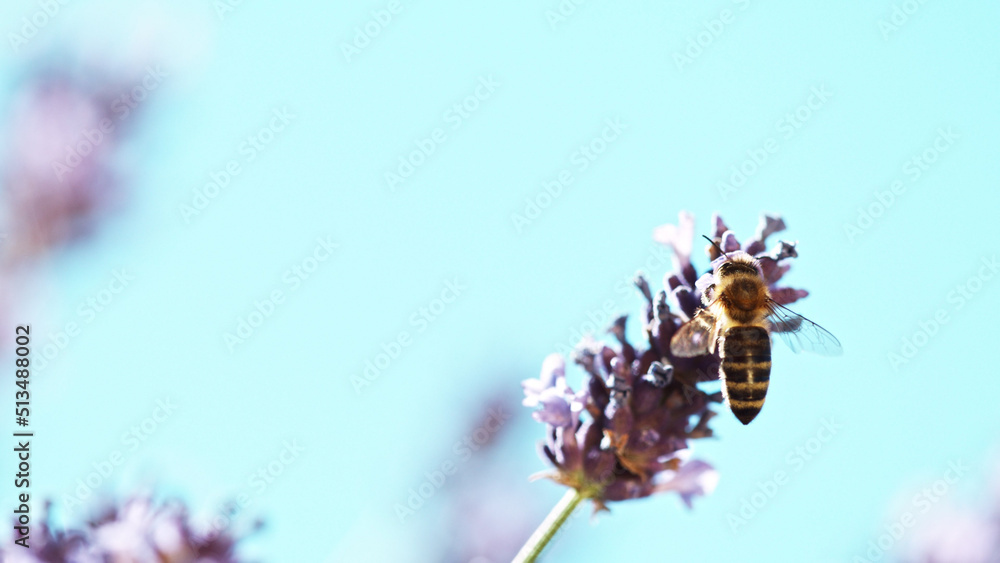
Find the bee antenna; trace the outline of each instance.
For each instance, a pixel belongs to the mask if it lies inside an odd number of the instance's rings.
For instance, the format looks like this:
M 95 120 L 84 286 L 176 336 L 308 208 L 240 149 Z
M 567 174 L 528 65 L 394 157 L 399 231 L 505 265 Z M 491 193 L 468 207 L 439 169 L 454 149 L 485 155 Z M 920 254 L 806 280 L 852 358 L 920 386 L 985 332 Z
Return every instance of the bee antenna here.
M 728 255 L 715 241 L 708 237 L 704 235 L 703 234 L 703 238 L 704 238 L 708 241 L 724 256 L 728 259 L 729 259 Z

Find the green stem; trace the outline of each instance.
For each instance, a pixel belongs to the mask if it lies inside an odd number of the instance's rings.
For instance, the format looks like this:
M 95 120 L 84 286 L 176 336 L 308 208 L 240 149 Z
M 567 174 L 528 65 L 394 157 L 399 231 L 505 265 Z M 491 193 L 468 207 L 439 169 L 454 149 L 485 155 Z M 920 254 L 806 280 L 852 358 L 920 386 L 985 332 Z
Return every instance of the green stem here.
M 514 558 L 513 563 L 534 563 L 547 545 L 571 515 L 585 497 L 578 490 L 570 489 L 555 506 Z

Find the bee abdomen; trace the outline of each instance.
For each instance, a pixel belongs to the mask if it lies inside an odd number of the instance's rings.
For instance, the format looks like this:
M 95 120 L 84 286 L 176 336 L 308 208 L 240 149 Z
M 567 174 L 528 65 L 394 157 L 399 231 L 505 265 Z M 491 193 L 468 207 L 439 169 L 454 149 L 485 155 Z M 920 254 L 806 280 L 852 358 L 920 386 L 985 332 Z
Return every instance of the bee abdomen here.
M 734 414 L 743 424 L 747 424 L 755 418 L 762 408 L 769 382 L 769 375 L 771 366 L 770 339 L 766 329 L 754 326 L 739 326 L 730 328 L 725 333 L 721 352 L 722 362 L 720 368 L 724 381 L 723 391 L 727 401 Z

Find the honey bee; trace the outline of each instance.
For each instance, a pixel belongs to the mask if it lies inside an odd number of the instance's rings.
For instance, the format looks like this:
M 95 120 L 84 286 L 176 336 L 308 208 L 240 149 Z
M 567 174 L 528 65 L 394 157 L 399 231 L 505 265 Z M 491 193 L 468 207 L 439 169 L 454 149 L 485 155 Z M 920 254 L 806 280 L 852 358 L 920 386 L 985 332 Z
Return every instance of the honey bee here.
M 838 340 L 826 330 L 774 301 L 760 272 L 758 261 L 748 254 L 737 251 L 730 256 L 709 239 L 725 259 L 714 271 L 713 298 L 689 321 L 682 325 L 671 341 L 671 351 L 677 357 L 692 357 L 714 353 L 717 344 L 721 361 L 719 375 L 723 383 L 723 395 L 729 407 L 742 424 L 749 424 L 760 412 L 768 389 L 771 366 L 771 333 L 777 333 L 795 353 L 803 350 L 828 355 L 839 355 L 843 351 Z

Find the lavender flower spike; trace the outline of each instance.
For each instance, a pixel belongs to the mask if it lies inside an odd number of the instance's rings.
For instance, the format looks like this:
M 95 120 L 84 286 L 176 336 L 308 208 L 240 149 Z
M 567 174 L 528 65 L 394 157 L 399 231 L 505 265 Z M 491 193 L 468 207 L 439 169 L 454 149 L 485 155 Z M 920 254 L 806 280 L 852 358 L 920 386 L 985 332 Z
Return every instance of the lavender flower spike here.
M 566 382 L 567 365 L 561 356 L 548 356 L 538 379 L 524 381 L 525 406 L 540 408 L 533 417 L 547 426 L 540 454 L 553 468 L 540 475 L 572 489 L 525 546 L 518 561 L 533 561 L 551 535 L 545 526 L 559 526 L 582 499 L 590 499 L 596 510 L 606 510 L 609 503 L 674 492 L 690 508 L 694 497 L 712 493 L 720 475 L 706 462 L 689 458 L 692 440 L 713 436 L 709 423 L 715 414 L 712 405 L 722 401 L 721 393 L 705 393 L 697 384 L 718 379 L 720 359 L 717 354 L 675 358 L 669 343 L 685 319 L 690 319 L 711 295 L 711 269 L 704 270 L 701 279 L 692 262 L 694 217 L 682 211 L 677 225 L 664 225 L 654 230 L 654 240 L 671 247 L 675 254 L 674 271 L 665 274 L 663 289 L 654 293 L 646 279 L 639 276 L 635 283 L 647 301 L 644 312 L 637 316 L 642 337 L 630 342 L 628 327 L 630 317 L 618 316 L 608 330 L 612 337 L 607 343 L 588 335 L 578 345 L 572 357 L 583 373 L 582 392 L 576 394 Z M 743 246 L 719 215 L 713 215 L 713 240 L 728 253 L 751 253 L 760 263 L 761 272 L 775 300 L 784 305 L 805 296 L 808 292 L 778 285 L 797 253 L 794 244 L 781 242 L 772 252 L 766 252 L 767 237 L 786 228 L 782 218 L 764 215 L 754 237 Z M 708 262 L 724 259 L 712 245 L 704 246 Z
M 255 532 L 260 526 L 260 522 L 255 522 L 249 531 L 236 532 L 223 528 L 194 526 L 186 507 L 178 502 L 156 503 L 147 496 L 138 495 L 127 499 L 123 503 L 108 505 L 104 511 L 81 527 L 73 529 L 57 529 L 51 524 L 48 504 L 36 529 L 32 528 L 27 550 L 21 545 L 9 544 L 0 548 L 0 560 L 15 563 L 88 563 L 111 562 L 218 563 L 238 563 L 245 560 L 237 555 L 238 542 L 247 534 Z
M 572 425 L 574 393 L 566 384 L 564 375 L 565 371 L 565 361 L 560 354 L 552 354 L 545 360 L 539 379 L 529 379 L 521 382 L 525 393 L 524 405 L 529 407 L 542 406 L 540 410 L 533 413 L 534 420 L 548 424 L 554 427 L 567 427 Z

